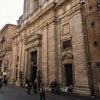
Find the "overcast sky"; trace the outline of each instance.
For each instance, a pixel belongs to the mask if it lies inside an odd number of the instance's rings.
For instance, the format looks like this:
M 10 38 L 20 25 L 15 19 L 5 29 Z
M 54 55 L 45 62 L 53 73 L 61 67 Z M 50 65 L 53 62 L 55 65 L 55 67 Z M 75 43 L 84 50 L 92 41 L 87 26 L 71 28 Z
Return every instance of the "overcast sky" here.
M 24 0 L 0 0 L 0 29 L 6 24 L 10 23 L 11 24 L 17 24 L 17 21 L 19 17 L 23 14 L 23 4 Z

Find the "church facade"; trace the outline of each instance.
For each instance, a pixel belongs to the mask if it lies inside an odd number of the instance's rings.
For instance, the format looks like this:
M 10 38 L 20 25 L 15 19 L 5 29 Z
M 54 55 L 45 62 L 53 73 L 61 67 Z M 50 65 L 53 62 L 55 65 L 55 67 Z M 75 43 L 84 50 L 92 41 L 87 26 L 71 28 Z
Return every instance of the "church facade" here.
M 91 82 L 92 76 L 91 78 L 90 66 L 92 66 L 89 61 L 89 56 L 88 56 L 90 48 L 87 47 L 86 39 L 85 30 L 83 19 L 83 15 L 82 8 L 83 5 L 80 4 L 80 0 L 24 0 L 24 10 L 23 15 L 19 18 L 17 27 L 17 31 L 15 35 L 13 37 L 13 57 L 12 64 L 13 68 L 12 75 L 12 84 L 14 83 L 19 86 L 23 85 L 27 79 L 31 80 L 33 83 L 37 78 L 38 82 L 42 82 L 47 90 L 49 90 L 51 81 L 57 80 L 56 81 L 60 86 L 60 90 L 62 91 L 67 87 L 72 86 L 73 88 L 73 93 L 76 93 L 84 95 L 89 95 L 94 94 L 94 89 L 97 90 L 96 95 L 100 95 L 100 79 L 99 77 L 96 81 L 97 83 L 97 87 L 95 88 L 93 84 L 91 86 L 91 83 L 95 82 L 92 80 Z M 98 61 L 98 65 L 99 67 L 100 57 L 98 56 L 97 56 Z M 97 50 L 98 54 L 99 55 L 100 55 L 100 51 Z M 99 71 L 97 75 L 100 75 Z

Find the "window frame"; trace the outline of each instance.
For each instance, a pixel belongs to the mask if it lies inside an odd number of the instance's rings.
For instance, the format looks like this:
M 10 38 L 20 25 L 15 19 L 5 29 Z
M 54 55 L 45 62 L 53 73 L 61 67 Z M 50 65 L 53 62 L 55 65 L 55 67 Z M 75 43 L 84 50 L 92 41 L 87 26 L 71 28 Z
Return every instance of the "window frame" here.
M 62 41 L 62 49 L 63 51 L 66 50 L 72 49 L 72 43 L 71 39 L 66 40 Z M 69 41 L 70 42 L 70 46 L 64 48 L 64 42 L 68 42 Z M 69 45 L 69 44 L 68 43 L 68 45 Z

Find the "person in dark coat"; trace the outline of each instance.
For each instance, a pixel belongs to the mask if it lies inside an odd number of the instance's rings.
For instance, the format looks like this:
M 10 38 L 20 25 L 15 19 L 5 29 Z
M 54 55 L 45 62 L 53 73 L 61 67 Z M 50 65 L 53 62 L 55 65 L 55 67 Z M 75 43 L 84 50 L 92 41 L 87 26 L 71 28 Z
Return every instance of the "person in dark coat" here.
M 0 79 L 0 89 L 2 86 L 2 79 Z
M 31 84 L 29 80 L 28 79 L 26 85 L 27 83 L 27 94 L 29 94 L 31 89 Z
M 55 79 L 54 84 L 54 91 L 56 94 L 57 90 L 57 83 Z
M 6 79 L 4 81 L 5 86 L 7 86 L 8 81 L 6 77 Z
M 40 90 L 40 100 L 42 100 L 43 97 L 43 100 L 45 100 L 45 92 L 43 87 L 41 87 Z
M 52 94 L 54 91 L 54 81 L 52 81 L 50 85 L 51 91 Z
M 45 95 L 44 84 L 42 83 L 40 83 L 40 100 L 43 100 L 41 99 L 45 100 Z
M 33 84 L 34 91 L 35 95 L 37 92 L 37 82 L 35 80 Z

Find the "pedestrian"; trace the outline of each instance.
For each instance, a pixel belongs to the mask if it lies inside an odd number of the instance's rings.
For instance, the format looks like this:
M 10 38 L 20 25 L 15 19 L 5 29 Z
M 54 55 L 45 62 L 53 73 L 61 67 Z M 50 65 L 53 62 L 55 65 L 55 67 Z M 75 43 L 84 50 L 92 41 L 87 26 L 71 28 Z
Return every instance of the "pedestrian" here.
M 68 90 L 68 92 L 72 92 L 73 88 L 72 85 L 69 85 Z
M 52 94 L 54 91 L 54 81 L 52 81 L 50 85 L 51 91 Z
M 7 86 L 8 80 L 6 79 L 8 78 L 4 79 L 4 83 L 6 87 Z
M 34 91 L 35 95 L 37 92 L 37 82 L 35 80 L 33 84 Z
M 27 87 L 27 94 L 29 94 L 31 89 L 31 84 L 29 80 L 27 80 L 26 87 L 27 85 L 26 89 Z
M 2 86 L 2 79 L 0 79 L 0 90 Z
M 54 84 L 54 91 L 56 94 L 57 90 L 57 83 L 55 79 Z
M 60 84 L 57 84 L 57 94 L 60 94 Z
M 45 100 L 45 91 L 43 87 L 40 87 L 40 100 L 42 100 L 43 97 L 43 100 Z

